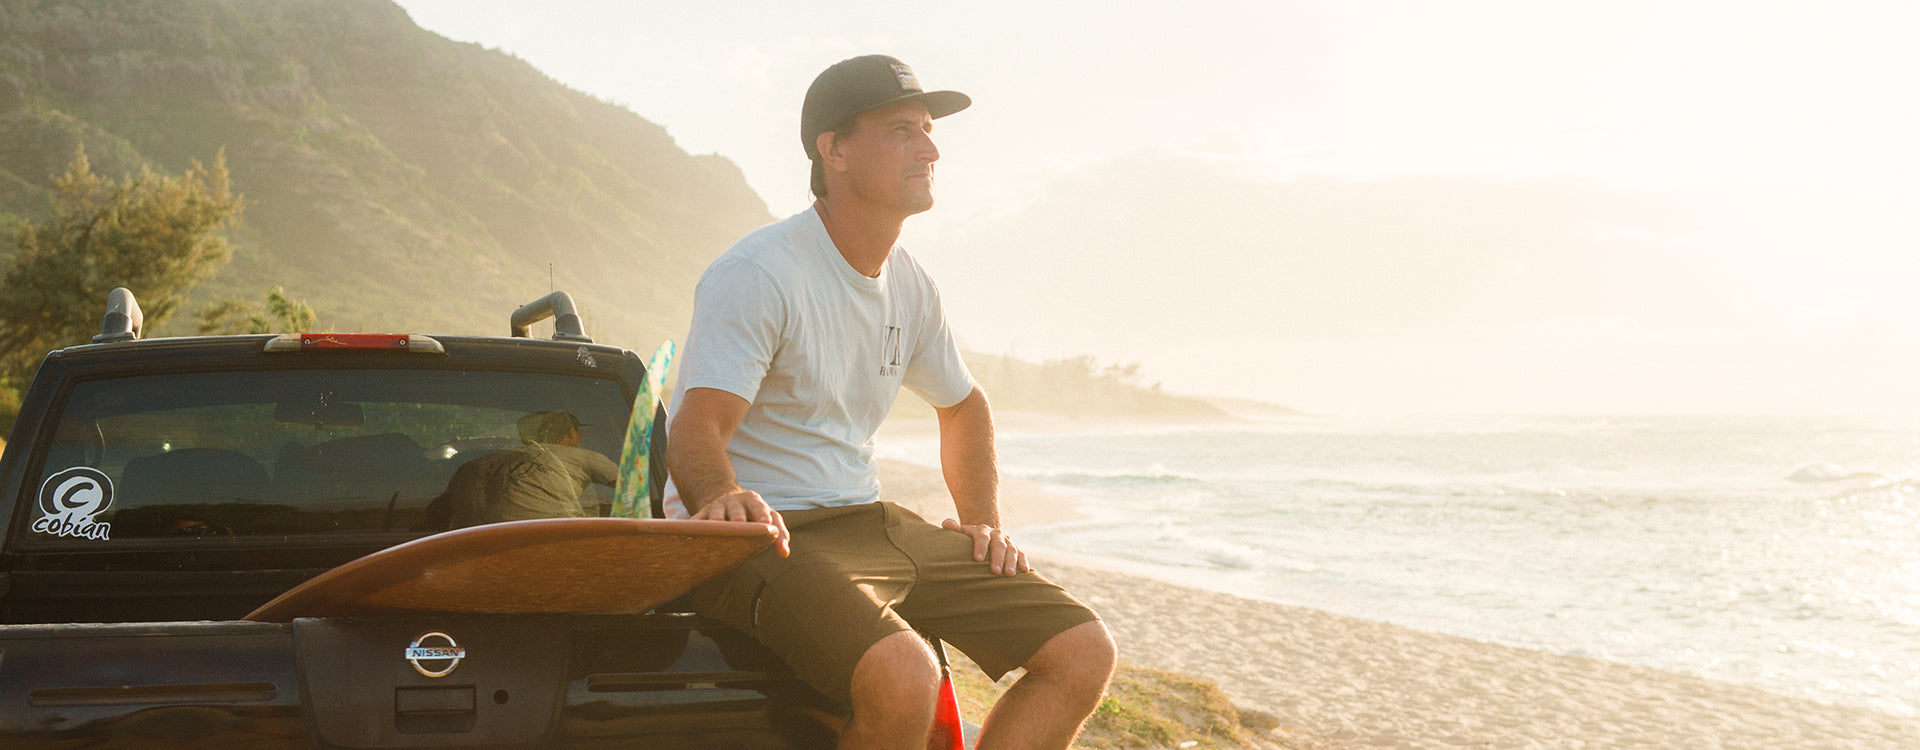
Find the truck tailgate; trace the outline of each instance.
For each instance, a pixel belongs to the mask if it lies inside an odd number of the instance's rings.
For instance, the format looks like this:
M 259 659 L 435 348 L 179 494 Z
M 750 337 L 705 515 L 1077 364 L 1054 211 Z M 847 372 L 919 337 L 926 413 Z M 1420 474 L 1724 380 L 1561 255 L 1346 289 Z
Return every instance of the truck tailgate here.
M 779 661 L 742 635 L 691 616 L 667 613 L 633 617 L 425 616 L 296 620 L 293 624 L 214 622 L 113 625 L 33 625 L 0 627 L 0 744 L 9 747 L 137 747 L 176 746 L 395 748 L 422 747 L 598 747 L 652 741 L 663 747 L 789 748 L 831 747 L 835 736 L 826 726 L 838 709 L 799 683 Z
M 290 626 L 239 622 L 193 622 L 185 623 L 18 625 L 0 627 L 0 743 L 8 747 L 107 746 L 222 744 L 230 746 L 280 747 L 306 736 Z

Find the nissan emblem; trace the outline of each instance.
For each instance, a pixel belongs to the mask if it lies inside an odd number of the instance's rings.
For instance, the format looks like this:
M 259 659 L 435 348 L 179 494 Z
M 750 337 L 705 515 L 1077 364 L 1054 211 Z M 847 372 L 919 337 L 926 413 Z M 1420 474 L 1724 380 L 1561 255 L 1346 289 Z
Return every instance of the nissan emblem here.
M 405 651 L 405 659 L 422 675 L 431 678 L 439 678 L 450 674 L 466 656 L 466 649 L 459 646 L 450 635 L 437 631 L 432 631 L 416 637 Z M 436 638 L 443 643 L 433 643 Z

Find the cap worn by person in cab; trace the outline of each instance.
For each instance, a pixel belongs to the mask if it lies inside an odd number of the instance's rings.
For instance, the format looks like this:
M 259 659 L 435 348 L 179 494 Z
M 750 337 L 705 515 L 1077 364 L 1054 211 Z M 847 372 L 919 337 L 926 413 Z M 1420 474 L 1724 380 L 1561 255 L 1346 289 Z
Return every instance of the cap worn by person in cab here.
M 931 116 L 937 119 L 963 110 L 972 104 L 969 96 L 955 91 L 924 91 L 911 68 L 897 59 L 883 55 L 868 55 L 844 60 L 829 67 L 818 76 L 809 88 L 803 105 L 801 135 L 804 149 L 810 159 L 819 159 L 816 144 L 819 135 L 864 112 L 910 99 L 918 99 L 925 104 Z
M 521 440 L 525 443 L 541 442 L 546 443 L 556 443 L 567 437 L 571 431 L 583 425 L 573 414 L 563 411 L 541 411 L 525 415 L 516 422 Z

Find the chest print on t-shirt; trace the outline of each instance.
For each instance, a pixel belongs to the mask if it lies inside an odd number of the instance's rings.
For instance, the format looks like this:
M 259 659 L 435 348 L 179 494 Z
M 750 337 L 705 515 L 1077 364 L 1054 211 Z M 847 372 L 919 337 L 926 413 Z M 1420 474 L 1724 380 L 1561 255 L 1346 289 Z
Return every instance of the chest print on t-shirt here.
M 883 358 L 878 374 L 885 377 L 892 377 L 900 374 L 903 366 L 902 333 L 902 327 L 889 325 L 885 327 L 882 352 Z

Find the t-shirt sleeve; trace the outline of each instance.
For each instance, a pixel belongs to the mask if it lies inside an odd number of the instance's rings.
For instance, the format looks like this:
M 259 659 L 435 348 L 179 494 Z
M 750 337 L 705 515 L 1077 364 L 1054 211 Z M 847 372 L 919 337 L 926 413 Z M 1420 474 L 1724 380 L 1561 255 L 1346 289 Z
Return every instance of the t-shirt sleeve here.
M 725 391 L 752 403 L 770 366 L 785 321 L 779 291 L 766 271 L 749 262 L 722 261 L 711 266 L 696 285 L 693 318 L 682 360 L 680 378 L 684 389 L 711 388 Z
M 937 288 L 927 279 L 925 320 L 904 376 L 903 386 L 936 408 L 952 407 L 967 398 L 975 387 L 975 382 L 964 362 L 947 321 Z
M 618 481 L 618 466 L 612 459 L 596 451 L 588 450 L 582 450 L 586 454 L 585 466 L 589 479 L 595 483 L 608 486 L 616 486 Z

